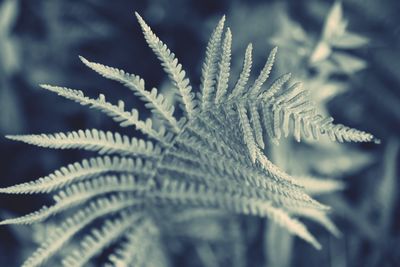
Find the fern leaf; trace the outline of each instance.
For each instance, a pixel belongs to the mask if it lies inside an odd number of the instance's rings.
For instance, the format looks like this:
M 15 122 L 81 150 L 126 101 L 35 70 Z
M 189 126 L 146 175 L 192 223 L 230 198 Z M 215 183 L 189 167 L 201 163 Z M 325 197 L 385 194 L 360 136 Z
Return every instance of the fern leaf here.
M 230 28 L 227 28 L 223 42 L 221 60 L 219 64 L 219 72 L 217 78 L 217 80 L 215 102 L 217 104 L 224 100 L 228 86 L 230 72 L 231 50 L 232 40 L 232 36 Z
M 250 102 L 250 108 L 251 122 L 256 141 L 259 146 L 263 149 L 265 148 L 265 145 L 263 139 L 262 129 L 259 112 L 258 113 L 257 107 L 258 106 Z
M 150 108 L 158 117 L 165 121 L 174 132 L 177 133 L 180 131 L 180 127 L 179 127 L 176 119 L 173 115 L 174 107 L 170 105 L 165 101 L 165 97 L 161 94 L 158 93 L 156 88 L 154 88 L 150 91 L 145 90 L 145 83 L 143 79 L 136 75 L 130 74 L 122 70 L 97 63 L 91 62 L 84 58 L 85 57 L 80 56 L 81 61 L 87 66 L 106 78 L 117 81 L 123 84 L 133 91 L 138 97 L 146 103 L 146 107 Z
M 182 70 L 182 66 L 175 57 L 174 53 L 172 53 L 164 43 L 153 33 L 151 29 L 137 12 L 134 12 L 142 29 L 147 43 L 160 60 L 163 67 L 166 72 L 172 81 L 174 85 L 178 90 L 182 98 L 186 113 L 190 119 L 194 113 L 196 107 L 194 100 L 194 93 L 191 92 L 192 88 L 188 78 L 185 78 L 186 72 Z
M 260 213 L 265 215 L 276 223 L 281 227 L 293 234 L 298 236 L 309 243 L 313 246 L 318 250 L 319 250 L 323 247 L 308 230 L 304 224 L 297 220 L 291 217 L 285 212 L 281 209 L 276 208 L 271 205 L 267 203 L 262 203 L 260 208 Z
M 123 267 L 136 266 L 143 266 L 148 258 L 149 253 L 146 253 L 151 246 L 154 241 L 154 236 L 158 235 L 158 229 L 150 219 L 146 219 L 137 224 L 126 234 L 123 236 L 126 240 L 114 253 L 109 256 L 109 259 L 113 266 Z
M 247 114 L 247 112 L 244 106 L 245 105 L 238 105 L 238 108 L 237 106 L 240 122 L 240 124 L 243 134 L 244 141 L 248 149 L 252 162 L 255 163 L 257 156 L 257 146 L 255 142 L 254 138 L 250 124 Z
M 46 193 L 56 190 L 73 182 L 110 172 L 133 173 L 144 175 L 150 175 L 152 172 L 152 166 L 150 162 L 141 160 L 140 158 L 134 160 L 130 158 L 121 158 L 116 156 L 112 158 L 107 156 L 105 157 L 100 157 L 85 159 L 81 162 L 76 162 L 63 167 L 49 175 L 30 182 L 15 185 L 10 187 L 0 188 L 0 193 L 17 194 Z
M 261 96 L 262 98 L 267 100 L 272 97 L 281 89 L 283 85 L 289 81 L 291 77 L 291 73 L 287 73 L 287 74 L 282 75 L 276 79 L 272 85 L 271 85 L 267 91 L 263 92 Z
M 101 130 L 93 129 L 85 129 L 87 130 L 82 130 L 63 133 L 28 135 L 7 135 L 6 137 L 11 140 L 18 141 L 42 147 L 58 149 L 84 149 L 90 151 L 95 151 L 101 154 L 117 154 L 125 156 L 140 156 L 148 158 L 157 158 L 161 153 L 161 148 L 149 141 L 133 137 L 131 138 L 117 132 L 113 133 L 109 131 L 106 132 Z
M 252 64 L 252 51 L 253 47 L 251 43 L 247 46 L 246 50 L 242 69 L 241 73 L 240 73 L 238 81 L 236 83 L 234 88 L 232 92 L 229 96 L 228 99 L 237 98 L 235 97 L 241 96 L 244 92 L 244 90 L 250 75 Z
M 22 267 L 29 267 L 38 266 L 42 264 L 53 255 L 67 242 L 78 232 L 83 229 L 92 222 L 100 217 L 118 212 L 132 206 L 141 204 L 141 201 L 124 194 L 118 194 L 94 200 L 87 204 L 85 208 L 81 209 L 63 222 L 61 224 L 49 238 L 42 242 L 39 248 L 23 263 Z
M 340 231 L 328 216 L 323 212 L 318 210 L 307 208 L 297 208 L 295 209 L 290 209 L 288 210 L 291 215 L 293 215 L 303 217 L 309 219 L 318 223 L 323 226 L 327 230 L 336 237 L 340 237 L 341 236 L 341 232 Z
M 321 249 L 321 246 L 318 242 L 302 223 L 297 220 L 292 218 L 284 211 L 282 209 L 276 208 L 267 201 L 262 201 L 255 199 L 251 199 L 243 197 L 239 197 L 232 194 L 224 194 L 224 192 L 217 192 L 214 190 L 201 184 L 188 184 L 183 182 L 164 180 L 158 193 L 154 193 L 154 197 L 160 200 L 175 204 L 186 205 L 190 204 L 197 206 L 215 207 L 228 210 L 234 212 L 249 215 L 253 215 L 267 217 L 275 222 L 282 227 L 313 245 L 317 249 Z
M 30 224 L 43 221 L 50 217 L 67 209 L 78 205 L 86 201 L 91 198 L 112 192 L 126 192 L 135 191 L 139 192 L 147 190 L 147 186 L 138 184 L 133 176 L 127 175 L 129 176 L 106 176 L 72 185 L 61 191 L 53 197 L 56 203 L 52 206 L 44 206 L 39 210 L 20 217 L 8 219 L 0 221 L 0 225 L 11 224 Z
M 152 122 L 149 118 L 145 121 L 139 120 L 139 116 L 138 112 L 135 108 L 130 112 L 124 110 L 124 101 L 118 101 L 118 107 L 106 101 L 105 96 L 101 94 L 98 99 L 92 99 L 84 95 L 82 91 L 68 88 L 55 86 L 45 85 L 40 86 L 45 89 L 53 92 L 68 99 L 72 100 L 81 104 L 82 105 L 88 105 L 101 111 L 112 117 L 115 121 L 119 122 L 122 127 L 133 125 L 134 126 L 143 133 L 167 146 L 168 146 L 170 137 L 164 135 L 164 131 L 155 131 L 152 127 Z
M 335 192 L 341 190 L 345 189 L 345 185 L 342 181 L 333 179 L 321 178 L 317 178 L 309 176 L 298 176 L 297 178 L 296 176 L 296 181 L 303 186 L 304 186 L 304 190 L 309 194 L 314 196 L 317 195 Z
M 252 95 L 257 95 L 260 93 L 262 85 L 265 83 L 269 76 L 273 66 L 278 48 L 276 47 L 274 48 L 273 48 L 268 57 L 267 61 L 256 80 L 253 85 L 249 90 L 249 94 Z
M 195 165 L 203 166 L 201 171 L 191 168 L 185 165 L 167 163 L 160 166 L 161 169 L 167 169 L 175 172 L 172 177 L 187 175 L 195 177 L 194 181 L 202 181 L 207 184 L 212 185 L 220 184 L 224 188 L 235 188 L 235 181 L 243 187 L 243 192 L 248 196 L 253 196 L 254 192 L 258 197 L 267 199 L 283 205 L 297 205 L 311 207 L 318 209 L 326 209 L 326 206 L 322 205 L 311 198 L 301 190 L 301 188 L 293 183 L 293 179 L 290 177 L 283 176 L 283 172 L 271 164 L 268 168 L 273 170 L 266 173 L 248 164 L 244 161 L 233 159 L 228 155 L 218 154 L 210 150 L 203 146 L 201 146 L 192 151 L 187 153 L 181 152 L 172 152 L 167 155 L 186 161 L 192 161 Z M 231 184 L 225 184 L 221 178 L 226 177 L 226 182 Z
M 279 143 L 279 140 L 276 138 L 273 127 L 273 118 L 270 111 L 266 106 L 267 105 L 261 105 L 262 115 L 261 117 L 265 130 L 271 141 L 273 143 L 276 145 L 280 144 Z
M 142 214 L 130 214 L 128 213 L 116 219 L 112 220 L 108 220 L 104 223 L 100 229 L 96 229 L 92 230 L 90 234 L 85 236 L 80 243 L 79 249 L 75 250 L 63 259 L 62 262 L 63 266 L 72 266 L 77 267 L 84 266 L 92 258 L 98 254 L 105 248 L 117 240 L 130 228 L 135 226 L 135 224 L 139 223 L 142 218 Z
M 219 56 L 219 51 L 221 43 L 225 20 L 225 16 L 223 16 L 214 30 L 207 45 L 205 59 L 202 67 L 201 82 L 200 88 L 202 96 L 201 99 L 201 108 L 204 109 L 212 104 L 211 99 L 212 94 L 214 90 L 215 81 L 217 76 L 217 71 Z

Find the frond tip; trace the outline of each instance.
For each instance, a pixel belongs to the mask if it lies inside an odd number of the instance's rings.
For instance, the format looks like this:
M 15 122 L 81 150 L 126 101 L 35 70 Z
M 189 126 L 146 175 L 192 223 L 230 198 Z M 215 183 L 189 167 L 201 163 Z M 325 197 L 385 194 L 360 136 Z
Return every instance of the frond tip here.
M 225 16 L 223 16 L 218 23 L 218 24 L 213 32 L 207 45 L 205 59 L 202 67 L 201 82 L 200 88 L 201 92 L 201 108 L 204 109 L 208 107 L 211 103 L 211 96 L 213 92 L 217 74 L 218 60 L 218 54 L 221 43 L 225 20 Z
M 109 79 L 114 80 L 123 84 L 130 89 L 142 100 L 146 103 L 146 107 L 150 108 L 155 114 L 165 122 L 167 126 L 177 133 L 180 131 L 176 118 L 173 115 L 174 111 L 174 107 L 172 106 L 166 101 L 164 96 L 158 93 L 156 88 L 154 88 L 150 91 L 145 90 L 145 83 L 143 79 L 136 75 L 130 74 L 122 70 L 116 68 L 110 67 L 97 63 L 91 62 L 84 58 L 85 57 L 80 56 L 81 61 L 87 66 L 104 77 Z
M 182 66 L 175 57 L 175 54 L 171 52 L 165 44 L 157 37 L 139 14 L 135 12 L 138 21 L 143 31 L 146 41 L 155 54 L 156 54 L 165 70 L 180 94 L 183 103 L 188 116 L 190 119 L 194 114 L 195 106 L 194 97 L 194 93 L 191 92 L 192 88 L 190 84 L 189 79 L 185 77 L 186 73 L 182 68 Z
M 115 121 L 119 122 L 122 127 L 130 126 L 134 126 L 140 131 L 150 137 L 155 139 L 163 144 L 168 144 L 170 137 L 165 135 L 164 131 L 157 131 L 153 129 L 151 120 L 141 121 L 139 118 L 139 114 L 136 109 L 132 109 L 132 111 L 125 111 L 125 103 L 120 100 L 116 106 L 107 101 L 104 95 L 100 94 L 97 99 L 93 99 L 85 96 L 83 92 L 79 90 L 64 87 L 54 86 L 44 84 L 39 86 L 43 87 L 42 88 L 55 93 L 67 99 L 69 99 L 81 104 L 82 105 L 88 105 L 101 111 L 113 118 Z

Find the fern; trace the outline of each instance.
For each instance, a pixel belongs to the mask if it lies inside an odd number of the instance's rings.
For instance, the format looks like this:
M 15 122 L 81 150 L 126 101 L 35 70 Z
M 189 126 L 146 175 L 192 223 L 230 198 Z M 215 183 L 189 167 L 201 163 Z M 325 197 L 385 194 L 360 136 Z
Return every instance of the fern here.
M 6 137 L 12 140 L 19 141 L 38 146 L 57 149 L 81 149 L 98 152 L 100 154 L 117 154 L 125 156 L 141 156 L 145 158 L 154 158 L 159 156 L 160 152 L 160 147 L 149 141 L 119 134 L 120 133 L 105 132 L 101 130 L 94 129 L 90 130 L 82 130 L 65 133 L 31 135 L 20 135 L 16 136 L 8 135 Z
M 298 83 L 290 84 L 290 74 L 282 75 L 268 87 L 264 85 L 270 75 L 277 50 L 273 48 L 254 84 L 248 84 L 252 63 L 252 44 L 247 46 L 243 62 L 243 68 L 234 86 L 230 88 L 230 74 L 232 35 L 229 28 L 225 29 L 225 16 L 220 20 L 208 43 L 202 70 L 199 92 L 196 97 L 185 72 L 175 56 L 155 34 L 142 18 L 135 13 L 147 42 L 159 59 L 181 99 L 183 117 L 178 119 L 174 114 L 175 109 L 156 88 L 148 91 L 142 78 L 119 69 L 91 62 L 81 56 L 83 63 L 104 77 L 119 82 L 133 91 L 164 124 L 155 129 L 151 119 L 141 120 L 137 110 L 126 111 L 124 102 L 120 100 L 117 105 L 107 102 L 103 94 L 96 99 L 85 96 L 82 91 L 57 86 L 41 85 L 45 89 L 76 102 L 99 110 L 111 117 L 123 127 L 132 126 L 147 136 L 151 141 L 95 129 L 73 131 L 65 133 L 6 136 L 10 139 L 48 148 L 61 149 L 80 149 L 96 152 L 99 156 L 63 167 L 49 175 L 33 181 L 0 189 L 1 193 L 16 194 L 49 193 L 54 191 L 54 204 L 20 217 L 2 220 L 0 224 L 29 224 L 46 220 L 56 214 L 71 210 L 77 210 L 73 215 L 65 218 L 53 234 L 45 240 L 23 266 L 37 266 L 43 264 L 75 236 L 82 232 L 86 233 L 78 246 L 61 262 L 66 266 L 82 266 L 112 244 L 117 243 L 109 258 L 110 266 L 129 266 L 146 262 L 146 248 L 157 248 L 161 245 L 158 237 L 162 232 L 164 222 L 182 221 L 182 213 L 170 212 L 171 220 L 157 220 L 157 213 L 165 209 L 178 207 L 184 210 L 208 210 L 266 217 L 320 250 L 321 246 L 302 222 L 292 216 L 302 216 L 318 222 L 335 234 L 339 232 L 325 215 L 329 208 L 310 197 L 302 185 L 307 183 L 307 179 L 297 179 L 289 175 L 272 163 L 262 151 L 266 146 L 292 134 L 297 141 L 304 139 L 317 139 L 321 135 L 328 135 L 333 140 L 362 142 L 377 141 L 371 134 L 333 123 L 333 119 L 320 117 L 313 103 L 308 100 L 307 91 Z M 158 265 L 162 265 L 162 250 L 158 250 Z M 333 182 L 330 187 L 339 188 Z M 102 227 L 96 222 L 103 222 Z

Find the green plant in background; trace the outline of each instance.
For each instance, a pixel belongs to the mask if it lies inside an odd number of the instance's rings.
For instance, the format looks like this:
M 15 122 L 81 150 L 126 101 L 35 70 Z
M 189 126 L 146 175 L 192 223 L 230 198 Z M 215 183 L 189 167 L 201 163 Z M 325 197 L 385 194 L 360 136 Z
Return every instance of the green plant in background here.
M 249 82 L 252 63 L 252 44 L 247 45 L 242 71 L 235 83 L 231 82 L 230 73 L 232 36 L 230 29 L 224 27 L 225 17 L 221 19 L 214 31 L 207 46 L 202 71 L 200 90 L 196 95 L 181 65 L 170 50 L 152 31 L 142 18 L 136 14 L 147 43 L 157 56 L 172 82 L 173 91 L 179 96 L 182 117 L 174 116 L 175 108 L 154 88 L 148 91 L 142 78 L 115 68 L 92 62 L 82 57 L 83 63 L 104 77 L 121 83 L 130 89 L 163 124 L 155 126 L 151 119 L 142 120 L 137 109 L 126 110 L 122 99 L 115 105 L 107 101 L 104 94 L 95 99 L 86 96 L 79 90 L 47 85 L 41 85 L 45 89 L 86 106 L 100 110 L 118 122 L 123 127 L 132 126 L 149 139 L 143 139 L 95 129 L 74 131 L 66 133 L 8 136 L 8 138 L 43 147 L 62 149 L 80 149 L 97 152 L 98 156 L 71 164 L 37 180 L 0 189 L 2 193 L 16 194 L 53 193 L 54 204 L 21 217 L 3 220 L 0 224 L 30 224 L 44 221 L 62 212 L 61 221 L 22 266 L 38 266 L 60 251 L 65 244 L 76 237 L 81 237 L 80 241 L 62 261 L 65 266 L 82 266 L 116 242 L 108 259 L 112 266 L 168 265 L 163 251 L 161 235 L 174 220 L 165 221 L 164 217 L 183 217 L 185 210 L 192 218 L 197 213 L 203 214 L 228 212 L 269 218 L 282 228 L 312 244 L 317 249 L 322 248 L 317 240 L 296 217 L 305 216 L 320 222 L 329 228 L 331 224 L 326 220 L 321 220 L 329 208 L 310 197 L 301 184 L 304 180 L 290 176 L 271 162 L 263 152 L 267 144 L 279 142 L 282 136 L 292 134 L 299 143 L 302 139 L 316 140 L 322 135 L 327 135 L 333 140 L 362 142 L 377 141 L 371 134 L 334 123 L 332 117 L 325 118 L 317 113 L 315 105 L 308 98 L 308 92 L 298 83 L 290 84 L 290 74 L 282 75 L 268 87 L 264 85 L 270 74 L 278 49 L 273 49 L 260 73 L 253 81 Z
M 317 38 L 310 33 L 306 32 L 301 25 L 291 20 L 286 14 L 281 16 L 281 28 L 271 41 L 274 45 L 278 45 L 284 51 L 283 56 L 277 65 L 279 70 L 293 69 L 300 70 L 295 73 L 310 91 L 310 96 L 317 104 L 317 110 L 323 115 L 329 114 L 327 107 L 328 102 L 335 97 L 349 90 L 349 85 L 354 74 L 366 68 L 367 64 L 364 60 L 351 54 L 355 49 L 359 49 L 367 45 L 369 41 L 366 37 L 347 30 L 348 21 L 344 19 L 341 1 L 335 1 L 326 16 L 321 33 Z M 299 145 L 289 140 L 279 147 L 271 150 L 271 159 L 286 171 L 307 177 L 316 177 L 312 180 L 315 185 L 318 180 L 322 185 L 314 193 L 334 193 L 337 189 L 344 189 L 345 181 L 340 180 L 345 174 L 352 173 L 364 167 L 371 162 L 371 155 L 360 152 L 354 148 L 336 146 L 326 138 L 316 142 L 307 142 L 307 145 Z M 282 231 L 269 224 L 266 233 L 266 241 L 268 245 L 267 253 L 270 264 L 274 266 L 289 266 L 293 247 L 292 238 Z M 333 234 L 338 235 L 338 230 L 329 222 L 329 228 Z M 275 246 L 282 247 L 281 253 L 275 253 Z M 292 154 L 296 151 L 292 161 L 287 159 L 288 155 Z M 323 188 L 331 190 L 318 191 Z M 299 155 L 309 155 L 300 158 Z M 340 198 L 340 193 L 334 196 Z M 324 221 L 328 222 L 325 217 Z

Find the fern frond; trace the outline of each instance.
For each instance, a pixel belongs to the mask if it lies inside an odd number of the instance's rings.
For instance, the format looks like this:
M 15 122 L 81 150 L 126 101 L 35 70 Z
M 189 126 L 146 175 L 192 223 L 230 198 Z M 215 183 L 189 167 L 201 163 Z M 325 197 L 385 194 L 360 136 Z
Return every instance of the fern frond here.
M 138 111 L 133 108 L 131 112 L 125 111 L 124 106 L 125 106 L 124 102 L 120 100 L 117 106 L 107 102 L 104 95 L 100 94 L 98 99 L 92 99 L 84 95 L 82 91 L 68 88 L 48 85 L 41 85 L 41 87 L 73 101 L 80 103 L 82 105 L 88 105 L 101 111 L 113 118 L 115 121 L 119 122 L 122 127 L 133 125 L 137 129 L 143 133 L 165 145 L 168 145 L 170 140 L 171 136 L 165 135 L 165 129 L 161 129 L 157 131 L 152 128 L 152 122 L 149 118 L 145 121 L 139 120 L 139 115 Z
M 153 33 L 151 29 L 137 12 L 134 12 L 142 29 L 147 43 L 160 60 L 163 67 L 166 72 L 172 81 L 174 85 L 178 90 L 182 99 L 188 118 L 192 117 L 195 111 L 194 93 L 191 92 L 192 88 L 189 79 L 185 77 L 186 73 L 182 68 L 182 66 L 175 57 L 174 53 L 172 53 L 164 43 Z
M 349 142 L 371 142 L 369 141 L 380 142 L 374 136 L 368 133 L 361 131 L 339 124 L 334 124 L 332 117 L 324 118 L 320 115 L 316 113 L 316 105 L 308 100 L 308 91 L 302 88 L 300 83 L 296 83 L 285 91 L 277 95 L 278 92 L 286 82 L 290 79 L 290 74 L 280 76 L 269 89 L 261 94 L 260 98 L 264 99 L 269 107 L 270 105 L 273 116 L 273 122 L 272 126 L 275 139 L 280 139 L 282 132 L 286 137 L 290 130 L 289 128 L 290 120 L 293 120 L 293 130 L 296 141 L 300 141 L 302 131 L 305 137 L 311 137 L 317 141 L 322 133 L 329 136 L 332 141 L 336 140 L 340 142 L 348 141 Z
M 204 61 L 202 66 L 201 83 L 200 88 L 202 96 L 201 97 L 201 108 L 204 109 L 208 107 L 211 103 L 211 97 L 214 90 L 214 87 L 217 75 L 217 71 L 219 56 L 219 52 L 221 43 L 225 20 L 225 16 L 223 16 L 218 23 L 211 36 L 206 48 L 206 53 Z
M 67 267 L 71 266 L 78 267 L 83 266 L 92 258 L 101 252 L 105 248 L 120 238 L 129 228 L 133 227 L 143 219 L 143 215 L 139 214 L 131 214 L 127 213 L 116 219 L 112 220 L 108 220 L 104 223 L 100 229 L 96 229 L 92 230 L 90 234 L 85 236 L 80 243 L 79 249 L 76 249 L 62 260 L 62 264 Z
M 262 129 L 259 112 L 258 113 L 257 105 L 250 103 L 250 108 L 251 122 L 256 141 L 262 150 L 263 148 L 264 150 L 265 146 L 263 139 Z
M 262 199 L 266 199 L 282 205 L 312 207 L 318 209 L 326 209 L 326 206 L 322 205 L 303 192 L 303 190 L 294 184 L 280 178 L 274 178 L 259 169 L 223 155 L 215 153 L 200 146 L 197 150 L 186 153 L 182 152 L 171 152 L 168 157 L 178 158 L 185 161 L 193 162 L 193 166 L 200 165 L 201 171 L 194 167 L 190 168 L 185 164 L 170 163 L 162 164 L 159 169 L 166 169 L 173 172 L 172 177 L 180 177 L 185 178 L 190 177 L 194 177 L 193 181 L 201 181 L 208 185 L 215 186 L 218 184 L 227 189 L 232 188 L 232 192 L 238 193 L 247 196 L 256 196 Z M 237 186 L 242 187 L 242 192 L 233 189 Z
M 237 107 L 240 124 L 242 130 L 244 141 L 246 145 L 249 152 L 249 154 L 253 163 L 255 163 L 257 156 L 257 146 L 255 142 L 252 129 L 247 115 L 247 111 L 244 106 L 245 105 L 238 105 Z
M 309 194 L 314 196 L 317 195 L 335 192 L 341 190 L 345 189 L 345 183 L 339 180 L 323 178 L 319 178 L 308 176 L 296 176 L 296 181 L 303 186 L 304 186 L 304 190 Z
M 261 105 L 261 109 L 262 113 L 261 119 L 264 126 L 265 131 L 273 144 L 278 145 L 279 143 L 279 139 L 277 138 L 276 137 L 273 126 L 273 117 L 269 109 L 265 105 Z
M 134 137 L 130 138 L 117 132 L 113 133 L 109 131 L 106 132 L 101 130 L 93 129 L 88 129 L 84 130 L 81 130 L 63 133 L 28 135 L 7 135 L 6 138 L 16 141 L 20 141 L 25 143 L 42 147 L 58 149 L 82 149 L 90 151 L 95 151 L 101 154 L 117 154 L 125 156 L 140 156 L 148 158 L 157 158 L 161 153 L 161 148 L 150 141 L 139 139 Z
M 134 177 L 130 175 L 126 176 L 122 175 L 123 176 L 106 176 L 72 185 L 64 190 L 56 194 L 53 198 L 56 203 L 52 206 L 43 206 L 41 209 L 20 217 L 8 219 L 0 221 L 0 225 L 11 224 L 30 224 L 43 221 L 50 217 L 67 209 L 78 205 L 94 197 L 113 192 L 141 192 L 148 189 L 147 185 L 142 185 L 135 181 Z
M 119 193 L 108 197 L 99 198 L 88 203 L 85 208 L 78 210 L 75 214 L 68 218 L 58 226 L 52 235 L 43 242 L 41 244 L 39 248 L 23 263 L 22 267 L 28 267 L 39 266 L 52 256 L 67 242 L 78 232 L 85 228 L 88 225 L 95 220 L 106 215 L 112 214 L 136 205 L 141 205 L 142 201 L 132 198 L 131 196 Z
M 178 120 L 174 115 L 174 107 L 154 88 L 148 91 L 142 78 L 119 69 L 92 62 L 80 56 L 83 63 L 104 77 L 122 83 L 144 102 L 146 107 L 161 121 L 160 126 L 153 127 L 152 119 L 140 120 L 138 110 L 125 111 L 125 103 L 121 100 L 115 105 L 107 101 L 101 93 L 98 98 L 90 98 L 81 91 L 57 86 L 41 85 L 45 89 L 86 106 L 97 109 L 111 117 L 123 127 L 132 126 L 154 141 L 150 142 L 124 135 L 94 129 L 50 134 L 6 136 L 10 139 L 44 147 L 60 149 L 82 149 L 104 155 L 117 154 L 113 157 L 105 156 L 88 159 L 71 164 L 37 180 L 0 189 L 0 193 L 20 194 L 58 192 L 53 195 L 54 203 L 21 217 L 0 221 L 0 225 L 7 224 L 29 224 L 43 221 L 56 214 L 70 210 L 72 215 L 63 221 L 44 241 L 23 266 L 37 266 L 45 262 L 75 236 L 85 229 L 92 230 L 63 262 L 64 266 L 83 266 L 115 241 L 119 242 L 109 258 L 110 264 L 121 266 L 162 266 L 165 261 L 160 246 L 158 220 L 167 216 L 183 215 L 174 219 L 165 218 L 165 230 L 175 223 L 190 223 L 190 218 L 207 214 L 207 210 L 265 217 L 320 249 L 320 244 L 301 222 L 291 216 L 306 217 L 321 224 L 334 234 L 339 232 L 325 212 L 330 209 L 308 195 L 341 189 L 341 184 L 329 180 L 316 182 L 310 178 L 296 179 L 271 162 L 263 151 L 267 140 L 277 143 L 282 136 L 288 137 L 291 133 L 298 142 L 303 138 L 317 139 L 324 134 L 337 141 L 368 141 L 375 140 L 372 135 L 333 122 L 332 117 L 325 118 L 318 114 L 316 105 L 309 100 L 308 92 L 297 83 L 287 87 L 291 74 L 280 75 L 269 87 L 264 86 L 270 75 L 277 51 L 273 49 L 253 84 L 248 84 L 252 63 L 252 44 L 247 45 L 242 70 L 234 87 L 229 88 L 231 62 L 232 34 L 228 27 L 224 33 L 225 16 L 220 20 L 208 42 L 201 77 L 200 92 L 196 100 L 186 73 L 172 52 L 153 32 L 140 15 L 135 13 L 147 43 L 158 58 L 180 96 L 184 116 Z M 316 191 L 311 187 L 318 182 L 322 190 Z M 99 221 L 105 223 L 98 228 Z M 196 216 L 193 208 L 199 211 Z
M 87 66 L 104 77 L 113 80 L 117 81 L 123 84 L 130 89 L 142 100 L 146 103 L 146 107 L 150 108 L 158 117 L 165 121 L 168 126 L 176 133 L 180 132 L 180 128 L 176 119 L 173 115 L 174 111 L 174 106 L 172 106 L 167 102 L 162 94 L 158 93 L 156 88 L 154 88 L 150 91 L 145 90 L 145 83 L 143 79 L 136 75 L 130 74 L 122 70 L 97 63 L 91 62 L 84 58 L 85 57 L 80 56 L 81 61 Z
M 262 201 L 255 199 L 240 197 L 236 195 L 214 190 L 201 184 L 190 183 L 190 184 L 178 181 L 163 180 L 158 192 L 155 192 L 153 197 L 160 201 L 168 202 L 177 205 L 193 205 L 203 207 L 214 207 L 227 210 L 233 212 L 242 214 L 259 216 L 263 217 L 267 217 L 275 222 L 282 227 L 286 229 L 290 232 L 300 237 L 311 244 L 317 249 L 321 249 L 321 246 L 318 242 L 302 223 L 297 220 L 292 218 L 283 210 L 275 207 L 267 201 Z
M 309 219 L 318 223 L 321 225 L 332 234 L 336 237 L 340 237 L 341 236 L 341 232 L 340 231 L 328 216 L 323 212 L 318 210 L 307 208 L 298 208 L 294 209 L 288 209 L 288 211 L 291 215 L 303 217 Z
M 154 236 L 158 235 L 158 229 L 150 219 L 146 219 L 135 225 L 128 233 L 124 235 L 125 241 L 114 253 L 109 256 L 109 259 L 113 266 L 123 267 L 136 266 L 144 266 L 145 262 L 148 258 L 149 253 L 146 253 L 151 246 L 154 241 Z
M 4 188 L 0 188 L 0 193 L 17 194 L 46 193 L 56 190 L 73 182 L 110 172 L 129 173 L 136 173 L 145 176 L 152 173 L 152 166 L 151 162 L 143 160 L 139 158 L 135 160 L 130 158 L 122 158 L 116 156 L 112 158 L 106 156 L 104 157 L 100 157 L 85 159 L 81 162 L 76 162 L 63 167 L 49 175 L 36 180 Z
M 233 98 L 240 97 L 244 92 L 245 87 L 250 76 L 251 69 L 252 65 L 252 51 L 253 47 L 251 43 L 246 48 L 244 60 L 242 70 L 239 76 L 239 78 L 235 85 L 235 86 L 228 98 L 229 100 Z
M 229 78 L 230 72 L 231 50 L 232 40 L 232 36 L 230 28 L 227 28 L 223 42 L 222 49 L 221 59 L 219 65 L 219 72 L 218 72 L 216 88 L 215 103 L 217 104 L 224 100 L 228 87 Z
M 276 47 L 274 48 L 273 48 L 268 57 L 267 61 L 264 66 L 259 75 L 250 89 L 248 93 L 251 95 L 258 95 L 261 90 L 262 85 L 265 83 L 269 76 L 273 66 L 278 48 Z
M 288 74 L 284 74 L 277 78 L 269 88 L 269 89 L 262 93 L 261 98 L 268 100 L 269 99 L 275 95 L 279 90 L 281 90 L 283 85 L 287 83 L 290 79 L 291 77 L 291 73 L 286 73 Z

